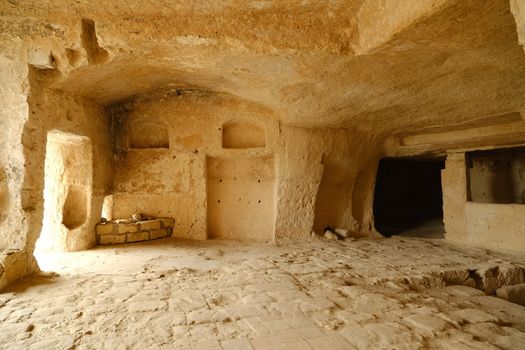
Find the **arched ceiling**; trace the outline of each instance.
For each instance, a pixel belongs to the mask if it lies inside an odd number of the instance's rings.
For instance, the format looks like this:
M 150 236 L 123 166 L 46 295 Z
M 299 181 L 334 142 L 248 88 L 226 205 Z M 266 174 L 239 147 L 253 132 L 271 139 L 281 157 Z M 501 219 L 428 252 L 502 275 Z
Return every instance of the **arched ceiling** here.
M 5 5 L 3 18 L 20 22 L 21 32 L 11 34 L 29 37 L 38 44 L 43 40 L 32 36 L 32 30 L 45 26 L 52 37 L 51 51 L 63 76 L 52 87 L 88 97 L 106 106 L 134 96 L 170 87 L 188 87 L 231 94 L 274 110 L 284 123 L 307 126 L 359 126 L 364 128 L 394 132 L 429 129 L 443 125 L 457 125 L 497 115 L 525 110 L 525 53 L 519 45 L 515 22 L 508 0 L 445 0 L 263 1 L 136 1 L 77 1 L 68 8 L 62 1 L 21 1 L 11 7 Z M 95 49 L 86 49 L 85 34 L 80 24 L 83 17 L 93 20 L 95 25 Z M 98 48 L 108 54 L 99 60 L 87 59 L 88 51 L 95 52 Z

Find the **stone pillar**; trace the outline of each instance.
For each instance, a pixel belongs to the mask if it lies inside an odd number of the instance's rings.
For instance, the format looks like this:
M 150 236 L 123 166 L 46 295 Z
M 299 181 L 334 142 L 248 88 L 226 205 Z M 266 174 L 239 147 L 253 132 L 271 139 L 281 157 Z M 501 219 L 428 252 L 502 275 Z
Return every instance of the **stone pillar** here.
M 445 229 L 445 239 L 455 241 L 461 241 L 465 239 L 466 230 L 465 223 L 465 216 L 464 212 L 467 199 L 467 182 L 465 153 L 448 153 L 445 167 L 442 171 L 443 209 Z

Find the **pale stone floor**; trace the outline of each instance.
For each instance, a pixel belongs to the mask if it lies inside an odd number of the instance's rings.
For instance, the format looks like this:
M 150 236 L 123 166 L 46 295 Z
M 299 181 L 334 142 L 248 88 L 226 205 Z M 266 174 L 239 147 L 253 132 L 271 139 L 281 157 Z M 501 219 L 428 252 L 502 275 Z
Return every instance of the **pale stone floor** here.
M 511 279 L 523 272 L 525 257 L 453 245 L 441 240 L 399 237 L 387 239 L 369 239 L 338 241 L 313 240 L 304 242 L 268 243 L 245 243 L 215 240 L 202 242 L 166 239 L 145 243 L 99 248 L 84 252 L 38 256 L 41 268 L 58 272 L 25 279 L 0 295 L 0 349 L 169 349 L 183 347 L 190 349 L 502 349 L 525 349 L 525 308 L 465 286 L 444 286 L 444 280 L 461 282 L 462 274 L 477 270 L 485 279 L 485 286 L 490 287 L 487 271 L 499 271 L 501 276 Z

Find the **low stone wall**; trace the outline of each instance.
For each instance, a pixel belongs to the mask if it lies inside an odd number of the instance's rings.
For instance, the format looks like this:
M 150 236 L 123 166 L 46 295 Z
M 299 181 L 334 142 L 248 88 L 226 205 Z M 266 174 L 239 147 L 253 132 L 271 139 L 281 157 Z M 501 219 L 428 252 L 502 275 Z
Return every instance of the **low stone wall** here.
M 160 219 L 141 221 L 133 223 L 124 223 L 110 222 L 100 223 L 96 225 L 96 234 L 98 244 L 103 245 L 125 243 L 129 243 L 156 239 L 171 236 L 175 222 L 174 219 L 168 218 L 163 219 Z

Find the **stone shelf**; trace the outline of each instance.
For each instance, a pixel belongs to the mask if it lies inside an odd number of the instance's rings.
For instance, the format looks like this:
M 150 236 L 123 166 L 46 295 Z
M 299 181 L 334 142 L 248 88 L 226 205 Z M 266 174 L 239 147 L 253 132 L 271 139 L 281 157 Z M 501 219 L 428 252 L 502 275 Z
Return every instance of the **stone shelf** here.
M 167 237 L 171 235 L 175 224 L 175 220 L 171 218 L 163 218 L 161 219 L 148 220 L 131 223 L 119 223 L 111 221 L 97 224 L 95 228 L 98 244 L 103 245 L 138 242 Z

